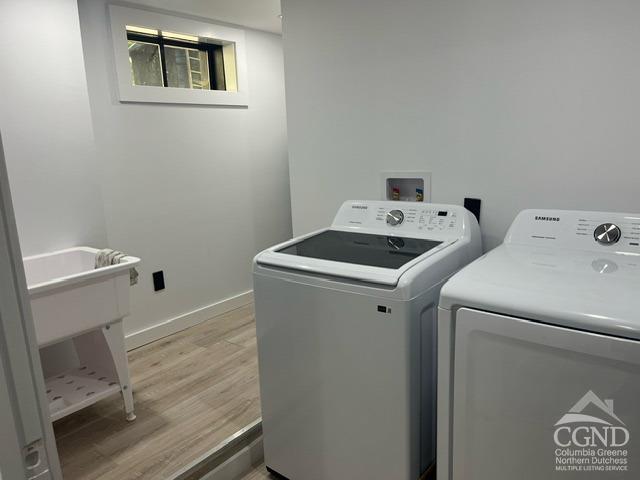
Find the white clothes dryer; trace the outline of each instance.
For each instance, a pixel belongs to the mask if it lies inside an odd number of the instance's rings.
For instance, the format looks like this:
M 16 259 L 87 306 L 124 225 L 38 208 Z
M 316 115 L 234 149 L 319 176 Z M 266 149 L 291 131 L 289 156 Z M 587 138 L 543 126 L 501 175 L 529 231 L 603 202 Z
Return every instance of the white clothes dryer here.
M 579 211 L 525 210 L 516 217 L 503 244 L 460 271 L 442 288 L 438 324 L 439 341 L 437 480 L 640 479 L 640 215 Z

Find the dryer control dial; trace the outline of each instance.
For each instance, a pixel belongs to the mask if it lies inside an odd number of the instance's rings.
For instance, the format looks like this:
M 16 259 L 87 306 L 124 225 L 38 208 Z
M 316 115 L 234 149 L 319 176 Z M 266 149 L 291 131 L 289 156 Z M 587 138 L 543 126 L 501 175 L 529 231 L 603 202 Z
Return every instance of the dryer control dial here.
M 612 245 L 616 243 L 620 240 L 621 236 L 621 232 L 620 228 L 616 225 L 612 223 L 605 223 L 598 226 L 594 231 L 594 237 L 597 242 L 602 245 Z
M 404 213 L 400 210 L 392 210 L 386 213 L 386 221 L 388 225 L 394 226 L 401 225 L 404 220 Z

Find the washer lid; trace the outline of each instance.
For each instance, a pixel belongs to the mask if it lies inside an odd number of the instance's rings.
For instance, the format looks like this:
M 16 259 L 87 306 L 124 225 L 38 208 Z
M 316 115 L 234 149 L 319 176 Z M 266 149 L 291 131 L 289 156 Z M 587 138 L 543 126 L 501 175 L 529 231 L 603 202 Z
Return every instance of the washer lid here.
M 640 339 L 640 254 L 588 251 L 527 245 L 503 244 L 474 262 L 455 275 L 446 283 L 441 292 L 440 307 L 447 309 L 459 307 L 468 307 L 520 317 L 566 327 L 629 338 Z
M 437 253 L 462 239 L 471 251 L 469 239 L 478 230 L 471 227 L 475 222 L 470 213 L 461 206 L 393 201 L 362 201 L 354 200 L 344 202 L 338 211 L 330 228 L 320 230 L 272 247 L 258 254 L 255 260 L 257 264 L 324 275 L 389 286 L 397 286 L 403 273 L 420 263 L 421 268 L 429 268 L 450 252 Z M 440 269 L 433 269 L 433 278 L 440 282 L 442 273 Z M 465 251 L 458 254 L 464 259 L 469 252 Z M 457 264 L 465 261 L 456 259 L 453 263 Z M 473 238 L 474 244 L 480 240 Z
M 345 231 L 333 230 L 329 229 L 279 249 L 275 252 L 286 254 L 353 264 L 392 269 L 397 269 L 414 259 L 440 245 L 441 241 Z
M 392 286 L 396 286 L 404 273 L 420 262 L 453 244 L 457 240 L 445 241 L 386 236 L 372 232 L 368 233 L 325 229 L 271 248 L 259 254 L 256 258 L 257 264 L 335 277 L 342 277 L 364 282 Z

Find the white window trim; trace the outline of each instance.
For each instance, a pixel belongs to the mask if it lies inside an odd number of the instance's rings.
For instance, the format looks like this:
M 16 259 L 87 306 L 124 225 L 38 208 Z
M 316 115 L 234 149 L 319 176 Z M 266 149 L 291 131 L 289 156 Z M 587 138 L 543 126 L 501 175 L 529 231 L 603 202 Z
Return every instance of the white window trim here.
M 118 87 L 120 102 L 178 103 L 183 104 L 218 105 L 247 106 L 249 98 L 245 44 L 245 34 L 243 30 L 225 26 L 116 5 L 109 5 L 110 19 Z M 168 31 L 195 35 L 206 38 L 211 38 L 225 42 L 233 42 L 235 46 L 237 85 L 237 91 L 202 90 L 148 86 L 136 86 L 132 85 L 126 28 L 127 24 Z

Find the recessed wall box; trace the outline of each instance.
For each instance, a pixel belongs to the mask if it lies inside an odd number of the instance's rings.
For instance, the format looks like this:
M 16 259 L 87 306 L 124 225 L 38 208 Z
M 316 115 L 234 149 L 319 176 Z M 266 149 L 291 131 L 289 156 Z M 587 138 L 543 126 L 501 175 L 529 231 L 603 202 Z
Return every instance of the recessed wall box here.
M 388 200 L 413 201 L 431 202 L 431 173 L 422 171 L 404 172 L 382 171 L 381 176 L 381 200 Z

